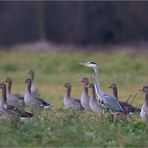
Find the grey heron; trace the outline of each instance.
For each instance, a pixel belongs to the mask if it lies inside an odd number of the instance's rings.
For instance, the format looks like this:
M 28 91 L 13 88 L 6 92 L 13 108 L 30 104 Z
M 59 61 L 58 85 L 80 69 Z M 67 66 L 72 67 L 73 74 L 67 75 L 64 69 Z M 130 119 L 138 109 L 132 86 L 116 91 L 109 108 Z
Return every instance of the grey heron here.
M 123 112 L 123 110 L 117 99 L 116 97 L 115 99 L 115 97 L 108 94 L 102 91 L 102 89 L 100 87 L 98 79 L 98 67 L 96 63 L 91 61 L 86 62 L 80 63 L 80 64 L 93 69 L 94 73 L 94 84 L 97 97 L 102 101 L 103 101 L 103 103 L 113 111 L 118 112 Z
M 83 107 L 86 111 L 90 111 L 89 103 L 90 97 L 88 93 L 88 88 L 85 86 L 88 86 L 89 82 L 88 78 L 86 77 L 81 78 L 83 79 L 78 80 L 78 81 L 83 83 L 83 91 L 80 98 L 80 101 Z
M 145 96 L 144 99 L 144 103 L 141 110 L 140 115 L 141 119 L 143 120 L 141 121 L 148 122 L 148 86 L 144 86 L 141 88 L 137 90 L 144 92 Z

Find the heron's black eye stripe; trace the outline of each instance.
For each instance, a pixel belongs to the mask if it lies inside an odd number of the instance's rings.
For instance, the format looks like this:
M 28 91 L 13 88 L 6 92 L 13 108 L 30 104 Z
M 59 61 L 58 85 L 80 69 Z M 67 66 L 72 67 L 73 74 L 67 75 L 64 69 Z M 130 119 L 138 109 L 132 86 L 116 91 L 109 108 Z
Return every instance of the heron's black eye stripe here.
M 97 64 L 94 62 L 90 62 L 90 64 Z

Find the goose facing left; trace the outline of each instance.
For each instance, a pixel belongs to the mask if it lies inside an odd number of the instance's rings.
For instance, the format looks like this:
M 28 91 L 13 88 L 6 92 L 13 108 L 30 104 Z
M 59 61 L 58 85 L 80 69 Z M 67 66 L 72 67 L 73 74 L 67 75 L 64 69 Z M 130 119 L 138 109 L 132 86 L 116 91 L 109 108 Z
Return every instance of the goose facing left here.
M 148 123 L 148 86 L 143 86 L 143 87 L 138 89 L 138 91 L 140 91 L 144 93 L 144 103 L 141 109 L 140 116 L 142 120 L 143 121 L 147 123 Z
M 29 77 L 32 81 L 31 90 L 32 95 L 36 97 L 40 97 L 41 95 L 38 88 L 37 88 L 33 82 L 34 82 L 34 80 L 35 74 L 33 70 L 29 70 L 28 73 Z
M 78 80 L 79 82 L 83 83 L 83 91 L 80 98 L 80 101 L 83 107 L 86 111 L 90 111 L 91 110 L 89 104 L 90 97 L 88 93 L 88 87 L 85 87 L 89 85 L 89 81 L 87 77 L 83 77 L 82 79 Z
M 30 106 L 34 108 L 45 109 L 50 109 L 54 106 L 53 105 L 47 102 L 41 98 L 33 96 L 31 92 L 32 79 L 31 81 L 31 79 L 27 79 L 26 78 L 25 83 L 27 83 L 27 86 L 26 91 L 24 97 L 24 101 L 26 106 Z

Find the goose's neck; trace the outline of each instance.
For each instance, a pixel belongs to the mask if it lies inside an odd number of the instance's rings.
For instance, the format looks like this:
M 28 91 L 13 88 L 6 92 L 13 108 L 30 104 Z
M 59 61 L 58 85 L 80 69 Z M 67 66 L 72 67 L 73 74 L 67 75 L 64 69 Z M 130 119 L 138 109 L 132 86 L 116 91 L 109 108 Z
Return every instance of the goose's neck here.
M 3 102 L 5 105 L 7 100 L 6 91 L 6 86 L 2 89 L 2 94 Z
M 8 93 L 11 93 L 12 81 L 11 81 L 9 82 L 8 83 Z
M 31 93 L 31 88 L 32 82 L 29 82 L 27 88 L 28 92 Z
M 34 78 L 34 73 L 32 73 L 31 75 L 31 79 L 33 82 Z
M 118 100 L 118 91 L 116 86 L 114 89 L 113 87 L 113 92 L 114 98 L 115 96 Z
M 145 93 L 145 103 L 144 103 L 148 108 L 148 93 Z
M 96 68 L 98 67 L 94 68 L 94 84 L 96 93 L 98 93 L 100 97 L 102 97 L 104 93 L 101 89 L 100 86 L 98 79 L 99 79 L 98 68 Z
M 71 91 L 71 87 L 67 87 L 67 89 L 66 96 L 69 97 L 70 97 Z
M 84 84 L 84 86 L 83 90 L 86 94 L 87 96 L 88 94 L 88 90 L 87 86 L 86 88 L 87 84 Z

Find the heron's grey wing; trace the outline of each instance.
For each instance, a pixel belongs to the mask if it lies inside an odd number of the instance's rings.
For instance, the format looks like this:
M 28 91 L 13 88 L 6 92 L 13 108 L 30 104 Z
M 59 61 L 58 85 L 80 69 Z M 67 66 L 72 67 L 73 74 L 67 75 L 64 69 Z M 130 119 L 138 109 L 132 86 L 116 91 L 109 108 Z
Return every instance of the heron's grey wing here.
M 123 110 L 121 106 L 116 98 L 107 94 L 104 94 L 104 100 L 103 100 L 105 104 L 106 104 L 112 109 L 116 111 L 123 112 Z

